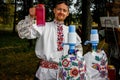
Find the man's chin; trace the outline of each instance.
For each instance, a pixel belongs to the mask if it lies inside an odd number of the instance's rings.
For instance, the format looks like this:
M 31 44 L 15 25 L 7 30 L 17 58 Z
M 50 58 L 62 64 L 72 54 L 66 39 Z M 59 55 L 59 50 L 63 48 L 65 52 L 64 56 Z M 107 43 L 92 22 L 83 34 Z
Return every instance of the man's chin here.
M 65 20 L 63 19 L 58 19 L 59 22 L 60 20 L 60 22 Z

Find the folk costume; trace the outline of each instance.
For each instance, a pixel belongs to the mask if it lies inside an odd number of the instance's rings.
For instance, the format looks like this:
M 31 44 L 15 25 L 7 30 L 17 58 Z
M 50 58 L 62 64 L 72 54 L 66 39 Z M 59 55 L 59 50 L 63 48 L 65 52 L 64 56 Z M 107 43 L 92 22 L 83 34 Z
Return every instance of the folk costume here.
M 62 55 L 64 55 L 68 54 L 68 52 L 69 46 L 64 46 L 63 48 L 62 43 L 67 43 L 68 41 L 68 27 L 63 24 L 65 23 L 60 23 L 55 20 L 51 22 L 46 22 L 45 26 L 38 26 L 35 24 L 35 20 L 31 18 L 29 17 L 31 16 L 27 16 L 25 19 L 20 21 L 17 26 L 17 30 L 20 38 L 24 39 L 25 38 L 29 39 L 33 39 L 37 38 L 36 46 L 35 47 L 35 51 L 36 55 L 41 61 L 40 60 L 40 65 L 36 73 L 36 77 L 40 79 L 41 80 L 55 80 L 57 79 L 58 65 L 59 59 L 60 59 Z M 77 40 L 77 43 L 79 43 L 80 49 L 82 53 L 82 51 L 81 40 L 79 36 L 76 33 L 77 37 L 76 36 Z

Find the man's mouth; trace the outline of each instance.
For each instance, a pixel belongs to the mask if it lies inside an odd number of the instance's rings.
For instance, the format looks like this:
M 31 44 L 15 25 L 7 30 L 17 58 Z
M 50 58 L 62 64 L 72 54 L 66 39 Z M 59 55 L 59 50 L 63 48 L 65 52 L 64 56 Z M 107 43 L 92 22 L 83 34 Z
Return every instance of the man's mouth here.
M 63 16 L 63 14 L 59 13 L 58 16 Z

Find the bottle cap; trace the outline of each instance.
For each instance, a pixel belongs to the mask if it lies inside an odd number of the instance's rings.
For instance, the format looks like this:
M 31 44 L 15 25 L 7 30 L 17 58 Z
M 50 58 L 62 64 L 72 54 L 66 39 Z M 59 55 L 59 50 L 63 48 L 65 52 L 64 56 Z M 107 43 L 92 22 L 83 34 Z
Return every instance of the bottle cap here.
M 75 32 L 75 25 L 70 25 L 69 28 L 69 32 Z

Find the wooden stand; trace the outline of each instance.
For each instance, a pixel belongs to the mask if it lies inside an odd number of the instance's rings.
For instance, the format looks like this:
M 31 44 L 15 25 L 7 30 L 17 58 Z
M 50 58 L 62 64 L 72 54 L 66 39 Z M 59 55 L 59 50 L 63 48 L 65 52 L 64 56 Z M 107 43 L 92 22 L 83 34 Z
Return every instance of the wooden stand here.
M 109 80 L 116 80 L 116 71 L 114 66 L 113 65 L 109 65 L 108 68 L 108 76 Z

